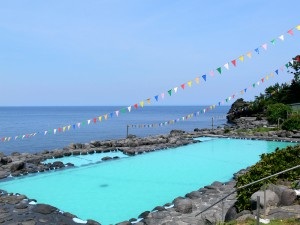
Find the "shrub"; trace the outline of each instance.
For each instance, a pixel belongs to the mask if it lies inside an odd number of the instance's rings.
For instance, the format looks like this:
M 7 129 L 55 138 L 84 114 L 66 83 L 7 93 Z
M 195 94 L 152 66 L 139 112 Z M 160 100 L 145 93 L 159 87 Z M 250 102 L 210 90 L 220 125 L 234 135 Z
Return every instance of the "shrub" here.
M 300 115 L 293 115 L 293 116 L 284 121 L 282 125 L 282 129 L 290 131 L 293 130 L 300 130 Z
M 291 146 L 281 150 L 277 148 L 274 153 L 264 154 L 261 155 L 261 160 L 253 166 L 244 174 L 238 177 L 236 186 L 239 187 L 271 175 L 282 171 L 295 166 L 300 165 L 300 156 L 299 158 L 300 150 L 300 145 L 291 147 Z M 250 199 L 251 195 L 260 189 L 264 184 L 271 183 L 275 183 L 279 179 L 284 179 L 292 181 L 299 178 L 300 174 L 300 168 L 296 169 L 269 179 L 252 185 L 246 188 L 244 188 L 238 191 L 238 197 L 237 206 L 239 211 L 250 209 Z
M 272 104 L 267 107 L 267 120 L 271 123 L 277 123 L 277 122 L 279 118 L 284 119 L 286 119 L 289 112 L 290 113 L 292 111 L 291 107 L 287 105 L 280 103 L 274 103 L 276 104 Z

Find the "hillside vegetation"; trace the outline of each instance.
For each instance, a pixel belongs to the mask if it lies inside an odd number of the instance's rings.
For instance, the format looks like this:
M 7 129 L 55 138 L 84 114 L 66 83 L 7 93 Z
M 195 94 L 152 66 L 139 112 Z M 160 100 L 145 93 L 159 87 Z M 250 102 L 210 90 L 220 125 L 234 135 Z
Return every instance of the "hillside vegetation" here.
M 256 96 L 254 101 L 246 102 L 241 98 L 235 101 L 232 106 L 228 114 L 227 118 L 229 123 L 234 123 L 237 118 L 245 116 L 256 116 L 259 120 L 259 118 L 266 117 L 271 125 L 272 124 L 283 123 L 282 128 L 286 130 L 300 130 L 300 112 L 296 110 L 293 111 L 290 105 L 296 103 L 300 103 L 300 54 L 293 59 L 293 63 L 289 63 L 286 65 L 288 68 L 288 72 L 294 76 L 291 84 L 276 84 L 265 89 L 264 93 Z

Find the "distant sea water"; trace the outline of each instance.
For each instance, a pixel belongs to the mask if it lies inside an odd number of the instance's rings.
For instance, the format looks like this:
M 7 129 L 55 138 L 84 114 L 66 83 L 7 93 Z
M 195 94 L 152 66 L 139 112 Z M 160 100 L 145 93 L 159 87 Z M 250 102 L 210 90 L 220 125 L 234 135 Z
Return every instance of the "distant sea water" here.
M 125 138 L 127 133 L 127 124 L 128 126 L 128 133 L 141 137 L 152 135 L 165 134 L 174 129 L 180 129 L 188 132 L 192 131 L 196 128 L 212 128 L 212 117 L 214 117 L 214 127 L 223 126 L 226 122 L 226 114 L 229 110 L 230 106 L 221 106 L 203 113 L 195 114 L 206 108 L 206 106 L 146 106 L 142 108 L 135 109 L 132 107 L 131 111 L 125 110 L 117 116 L 115 112 L 123 108 L 119 106 L 66 106 L 54 107 L 0 107 L 0 152 L 7 154 L 14 152 L 26 152 L 33 153 L 46 150 L 60 149 L 67 146 L 71 143 L 88 143 L 94 140 L 104 140 Z M 4 141 L 4 137 L 10 137 L 10 141 Z M 172 120 L 177 122 L 171 124 L 167 122 Z M 193 117 L 186 118 L 186 116 L 193 114 Z M 102 116 L 101 123 L 99 120 L 99 116 Z M 103 117 L 108 114 L 107 120 Z M 97 119 L 95 124 L 93 119 Z M 80 128 L 77 126 L 80 122 Z M 56 128 L 56 134 L 53 133 Z

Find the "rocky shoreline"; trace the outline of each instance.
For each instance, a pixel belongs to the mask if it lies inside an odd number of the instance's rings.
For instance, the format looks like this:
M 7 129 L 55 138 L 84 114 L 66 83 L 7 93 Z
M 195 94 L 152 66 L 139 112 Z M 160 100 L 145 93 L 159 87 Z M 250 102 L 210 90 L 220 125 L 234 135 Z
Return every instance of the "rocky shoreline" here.
M 257 132 L 251 133 L 251 126 L 258 126 L 256 120 L 247 118 L 244 122 L 239 122 L 240 126 L 212 129 L 196 129 L 191 133 L 175 130 L 169 134 L 143 138 L 138 138 L 130 135 L 127 139 L 100 141 L 93 141 L 87 144 L 71 144 L 65 148 L 51 151 L 45 151 L 33 154 L 25 153 L 13 153 L 9 156 L 0 153 L 0 179 L 6 179 L 11 176 L 20 176 L 32 173 L 43 172 L 55 169 L 69 168 L 73 166 L 71 163 L 66 165 L 59 161 L 60 158 L 75 155 L 83 155 L 114 151 L 119 151 L 127 155 L 132 156 L 163 149 L 171 149 L 180 146 L 196 143 L 194 138 L 203 136 L 226 137 L 248 139 L 270 140 L 300 142 L 300 131 L 291 132 L 281 131 L 270 131 L 265 133 Z M 208 211 L 196 217 L 199 212 L 234 190 L 235 183 L 234 179 L 226 183 L 215 182 L 210 185 L 177 198 L 171 203 L 161 206 L 156 207 L 151 211 L 144 212 L 140 215 L 138 220 L 133 219 L 119 223 L 121 225 L 134 223 L 138 225 L 170 224 L 206 224 L 208 223 L 213 224 L 224 219 L 226 213 L 235 202 L 235 194 L 229 196 L 223 204 L 219 203 Z M 19 224 L 26 225 L 49 224 L 70 224 L 70 225 L 83 223 L 88 225 L 101 224 L 93 220 L 81 221 L 74 214 L 62 212 L 53 206 L 43 204 L 37 204 L 35 200 L 29 199 L 25 196 L 21 194 L 12 194 L 0 189 L 0 224 Z M 42 161 L 56 157 L 57 161 L 53 163 L 44 164 Z M 116 159 L 114 158 L 103 158 L 102 161 Z M 242 128 L 243 132 L 239 132 Z

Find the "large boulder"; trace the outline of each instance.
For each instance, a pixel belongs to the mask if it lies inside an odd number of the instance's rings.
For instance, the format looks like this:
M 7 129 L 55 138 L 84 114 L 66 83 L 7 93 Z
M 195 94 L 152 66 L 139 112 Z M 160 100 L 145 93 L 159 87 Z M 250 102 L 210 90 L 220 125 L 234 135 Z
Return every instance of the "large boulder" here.
M 277 206 L 279 202 L 279 198 L 277 194 L 274 192 L 270 190 L 266 190 L 266 205 L 264 201 L 264 191 L 258 191 L 253 194 L 252 195 L 250 200 L 251 200 L 252 209 L 256 209 L 257 203 L 257 196 L 261 197 L 260 198 L 260 207 L 263 208 L 264 208 L 264 204 L 266 207 L 273 206 Z
M 57 210 L 58 209 L 50 205 L 44 204 L 38 204 L 31 210 L 34 212 L 42 214 L 50 214 Z
M 297 197 L 296 192 L 294 190 L 290 189 L 284 189 L 281 196 L 280 203 L 281 205 L 285 206 L 289 206 L 291 205 L 296 201 Z
M 232 206 L 228 209 L 228 210 L 225 215 L 225 222 L 228 222 L 237 218 L 238 212 L 237 213 L 237 209 L 234 205 Z
M 5 157 L 1 157 L 0 160 L 0 164 L 1 162 L 4 166 L 5 165 L 12 162 L 12 159 L 9 157 L 3 156 Z
M 191 199 L 185 198 L 178 198 L 173 201 L 174 205 L 174 207 L 175 211 L 185 214 L 192 213 L 193 204 L 192 203 Z
M 10 171 L 13 172 L 24 169 L 25 165 L 25 162 L 23 161 L 16 161 L 14 162 L 13 162 L 10 168 Z
M 273 191 L 278 195 L 279 199 L 279 205 L 285 206 L 292 205 L 294 201 L 295 201 L 297 197 L 295 191 L 291 189 L 290 189 L 286 186 L 282 185 L 278 185 L 270 184 L 267 188 L 272 191 Z

